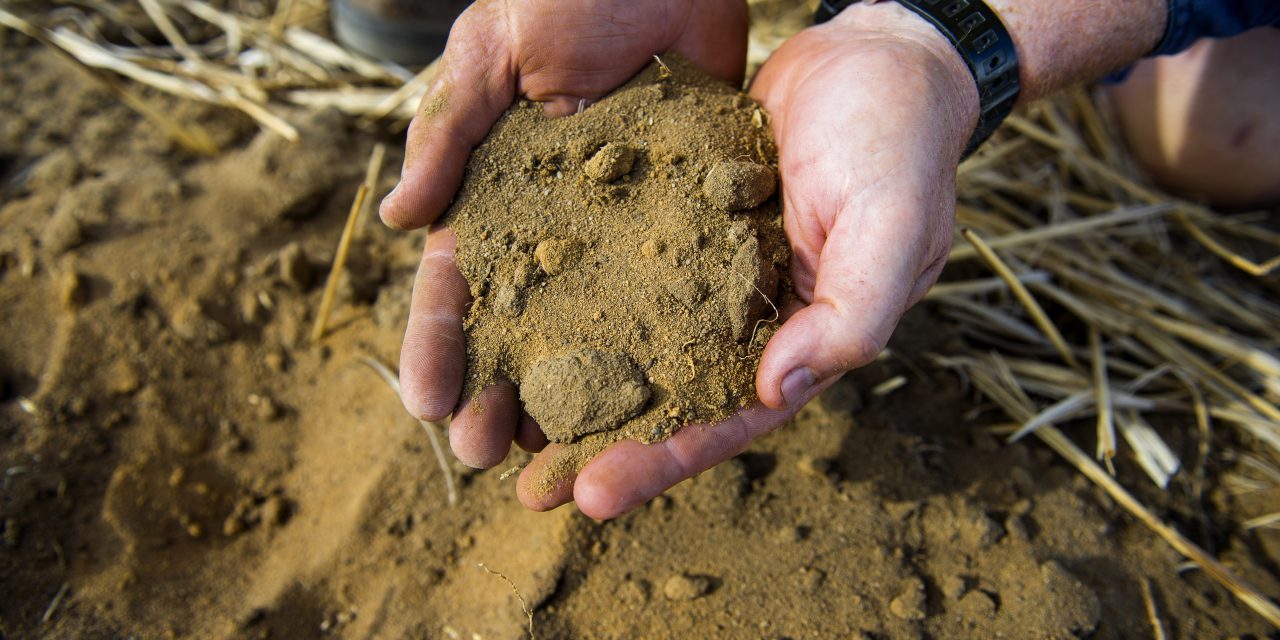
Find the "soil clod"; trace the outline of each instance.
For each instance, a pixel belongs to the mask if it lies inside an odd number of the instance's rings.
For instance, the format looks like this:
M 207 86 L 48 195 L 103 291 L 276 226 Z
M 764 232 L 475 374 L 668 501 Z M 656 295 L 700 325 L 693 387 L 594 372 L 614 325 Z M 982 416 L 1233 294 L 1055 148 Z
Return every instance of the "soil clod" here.
M 789 281 L 778 280 L 790 257 L 778 207 L 772 200 L 775 149 L 768 129 L 753 126 L 754 101 L 675 56 L 664 58 L 670 77 L 656 63 L 598 103 L 573 116 L 548 120 L 533 103 L 516 103 L 472 154 L 466 178 L 445 219 L 457 235 L 456 261 L 475 299 L 465 323 L 468 354 L 466 396 L 502 379 L 516 384 L 526 409 L 553 442 L 570 444 L 544 479 L 549 483 L 573 472 L 610 443 L 626 437 L 648 443 L 668 437 L 687 424 L 719 422 L 755 399 L 754 376 L 763 341 L 749 341 L 792 296 Z M 725 167 L 726 188 L 748 191 L 748 210 L 732 214 L 707 202 L 703 179 L 713 167 Z
M 615 428 L 641 410 L 649 399 L 650 391 L 641 373 L 624 355 L 593 350 L 580 350 L 537 362 L 525 373 L 521 391 L 521 398 L 528 412 L 540 425 L 552 442 L 570 442 L 581 436 Z
M 776 188 L 776 175 L 771 167 L 751 162 L 735 161 L 727 161 L 716 164 L 707 175 L 703 188 L 704 193 L 711 204 L 723 210 L 733 212 L 751 209 L 760 205 L 772 195 Z
M 631 171 L 634 165 L 636 154 L 635 150 L 626 144 L 616 143 L 609 143 L 596 152 L 583 166 L 584 173 L 589 177 L 599 182 L 606 183 L 616 180 Z

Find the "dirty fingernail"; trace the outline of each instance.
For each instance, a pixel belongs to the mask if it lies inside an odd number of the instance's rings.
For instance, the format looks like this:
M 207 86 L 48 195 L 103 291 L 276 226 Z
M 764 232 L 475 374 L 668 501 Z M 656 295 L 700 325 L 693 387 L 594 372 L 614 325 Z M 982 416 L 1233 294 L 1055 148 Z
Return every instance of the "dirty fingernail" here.
M 812 371 L 805 367 L 801 367 L 789 372 L 783 379 L 781 386 L 782 395 L 788 407 L 794 407 L 803 402 L 807 393 L 815 384 L 816 378 Z

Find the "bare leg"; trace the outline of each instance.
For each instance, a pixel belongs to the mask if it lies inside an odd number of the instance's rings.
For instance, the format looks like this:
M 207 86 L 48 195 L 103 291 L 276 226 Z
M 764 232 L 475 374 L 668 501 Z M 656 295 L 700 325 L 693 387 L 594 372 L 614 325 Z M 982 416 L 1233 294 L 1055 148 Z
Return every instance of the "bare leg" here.
M 1177 192 L 1224 207 L 1266 206 L 1280 201 L 1280 29 L 1260 28 L 1226 40 L 1206 40 L 1177 56 L 1150 59 L 1139 63 L 1125 82 L 1109 90 L 1131 151 L 1156 181 Z

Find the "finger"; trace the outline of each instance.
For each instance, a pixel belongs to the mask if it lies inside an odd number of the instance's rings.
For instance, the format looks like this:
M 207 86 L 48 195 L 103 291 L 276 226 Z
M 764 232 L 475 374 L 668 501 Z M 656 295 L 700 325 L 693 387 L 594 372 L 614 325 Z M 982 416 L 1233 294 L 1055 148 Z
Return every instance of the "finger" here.
M 538 423 L 530 416 L 522 410 L 520 421 L 515 434 L 515 441 L 523 450 L 533 453 L 541 452 L 550 442 Z
M 565 468 L 572 468 L 572 463 L 567 457 L 570 453 L 569 449 L 562 445 L 551 444 L 531 460 L 521 473 L 517 482 L 517 498 L 526 508 L 536 511 L 548 511 L 573 500 L 574 473 L 558 478 L 554 477 L 553 471 Z
M 778 409 L 801 402 L 807 389 L 816 383 L 870 362 L 882 351 L 902 314 L 921 287 L 917 284 L 923 272 L 937 273 L 921 262 L 928 254 L 920 245 L 929 234 L 901 228 L 895 221 L 920 219 L 913 215 L 895 215 L 887 211 L 883 215 L 841 216 L 824 244 L 819 258 L 813 302 L 787 320 L 766 346 L 756 378 L 758 394 L 764 405 Z
M 755 440 L 790 419 L 803 403 L 782 410 L 770 409 L 757 403 L 725 421 L 712 425 L 688 425 L 665 441 L 647 445 L 631 440 L 624 440 L 614 444 L 589 462 L 578 475 L 573 488 L 573 499 L 584 514 L 602 520 L 619 516 L 643 504 L 678 483 L 741 453 Z M 804 400 L 808 401 L 833 383 L 834 379 L 810 388 Z
M 745 65 L 747 48 L 748 14 L 746 2 L 716 2 L 712 3 L 688 3 L 689 12 L 700 12 L 686 21 L 688 26 L 675 43 L 671 49 L 687 58 L 698 67 L 736 87 L 741 87 L 745 73 Z
M 440 421 L 452 412 L 458 401 L 465 369 L 465 342 L 462 324 L 471 297 L 466 281 L 459 272 L 454 261 L 456 237 L 452 231 L 444 228 L 436 228 L 427 237 L 421 263 L 416 276 L 410 306 L 410 312 L 400 359 L 401 399 L 409 412 L 421 420 Z
M 431 88 L 423 98 L 407 134 L 405 159 L 399 184 L 380 204 L 380 216 L 386 225 L 403 229 L 419 228 L 431 223 L 447 208 L 461 180 L 470 151 L 483 140 L 492 126 L 514 100 L 515 80 L 505 38 L 493 32 L 503 24 L 501 17 L 493 15 L 501 3 L 477 3 L 462 14 L 453 27 Z
M 451 448 L 460 461 L 473 468 L 488 469 L 500 463 L 506 458 L 513 440 L 520 414 L 515 387 L 509 382 L 503 381 L 486 387 L 477 395 L 462 402 L 449 425 L 448 431 Z

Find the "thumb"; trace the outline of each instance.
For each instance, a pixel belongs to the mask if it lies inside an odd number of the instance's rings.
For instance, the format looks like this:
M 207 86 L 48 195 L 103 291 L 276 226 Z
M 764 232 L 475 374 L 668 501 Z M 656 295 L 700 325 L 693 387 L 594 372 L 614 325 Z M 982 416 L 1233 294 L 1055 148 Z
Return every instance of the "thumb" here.
M 930 259 L 929 242 L 938 233 L 920 229 L 922 216 L 908 212 L 866 211 L 840 216 L 821 250 L 812 302 L 789 318 L 770 340 L 762 357 L 755 384 L 763 404 L 777 410 L 803 401 L 812 386 L 873 361 L 884 348 L 903 313 L 936 279 L 946 258 Z
M 400 181 L 380 205 L 380 217 L 387 226 L 403 229 L 419 228 L 430 224 L 447 208 L 460 183 L 471 149 L 485 138 L 492 126 L 514 101 L 516 84 L 505 37 L 497 31 L 503 22 L 493 16 L 494 4 L 482 3 L 471 7 L 455 22 L 431 88 L 423 98 L 407 133 L 405 159 Z

